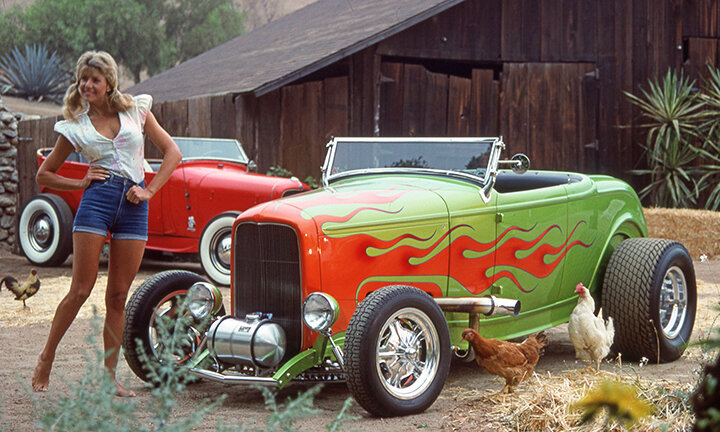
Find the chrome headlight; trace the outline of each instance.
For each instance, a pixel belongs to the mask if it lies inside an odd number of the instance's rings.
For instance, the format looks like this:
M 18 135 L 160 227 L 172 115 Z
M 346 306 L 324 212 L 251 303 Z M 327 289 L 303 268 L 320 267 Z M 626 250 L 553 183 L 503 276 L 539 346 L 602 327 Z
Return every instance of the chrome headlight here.
M 218 288 L 211 284 L 206 282 L 197 282 L 188 289 L 186 304 L 191 315 L 198 321 L 205 319 L 212 313 L 217 313 L 220 309 L 222 305 L 222 296 Z
M 339 307 L 337 301 L 329 295 L 319 292 L 315 292 L 307 296 L 303 305 L 303 318 L 306 325 L 312 330 L 319 332 L 325 331 L 333 325 L 337 319 L 339 314 Z

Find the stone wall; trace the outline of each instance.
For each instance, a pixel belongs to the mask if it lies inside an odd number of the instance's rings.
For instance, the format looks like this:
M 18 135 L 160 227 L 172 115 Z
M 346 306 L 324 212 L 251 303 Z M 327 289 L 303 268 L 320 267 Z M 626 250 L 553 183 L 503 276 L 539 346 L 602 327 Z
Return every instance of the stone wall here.
M 21 114 L 9 112 L 0 96 L 0 248 L 12 250 L 16 239 L 16 225 L 15 220 L 17 212 L 18 173 L 16 167 L 18 136 L 17 124 Z

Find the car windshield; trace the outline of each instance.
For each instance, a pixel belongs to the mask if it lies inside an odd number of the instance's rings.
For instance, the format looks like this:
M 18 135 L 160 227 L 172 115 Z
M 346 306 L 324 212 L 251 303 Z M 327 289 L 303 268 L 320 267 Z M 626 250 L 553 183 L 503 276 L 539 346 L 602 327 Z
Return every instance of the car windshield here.
M 331 142 L 324 173 L 328 179 L 370 171 L 381 170 L 385 172 L 412 169 L 437 170 L 451 172 L 459 172 L 483 178 L 488 169 L 495 138 L 460 139 L 456 138 L 436 139 L 380 138 L 369 140 L 339 138 Z
M 245 164 L 250 162 L 244 151 L 239 141 L 232 139 L 202 138 L 173 137 L 173 139 L 177 144 L 183 156 L 183 160 L 202 159 L 215 159 L 230 160 Z

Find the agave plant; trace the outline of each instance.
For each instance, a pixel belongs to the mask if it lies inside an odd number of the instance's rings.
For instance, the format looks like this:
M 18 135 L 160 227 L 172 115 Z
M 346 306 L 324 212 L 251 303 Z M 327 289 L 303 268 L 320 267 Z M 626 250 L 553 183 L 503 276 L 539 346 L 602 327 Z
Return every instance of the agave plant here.
M 71 78 L 71 74 L 61 58 L 57 56 L 55 52 L 49 53 L 46 47 L 42 45 L 25 45 L 23 54 L 16 46 L 10 53 L 0 57 L 0 88 L 4 89 L 7 94 L 16 95 L 36 100 L 49 99 L 59 101 Z
M 700 190 L 708 189 L 709 193 L 705 205 L 705 209 L 716 210 L 720 209 L 720 71 L 715 66 L 708 64 L 709 77 L 704 82 L 704 91 L 703 98 L 706 104 L 708 113 L 707 120 L 703 127 L 706 132 L 706 136 L 702 150 L 702 155 L 706 163 L 701 166 L 706 171 L 699 183 Z
M 691 207 L 696 204 L 700 191 L 699 179 L 705 171 L 695 163 L 702 152 L 702 148 L 694 143 L 703 143 L 703 128 L 708 116 L 704 100 L 694 88 L 695 82 L 681 74 L 669 70 L 660 83 L 656 78 L 649 81 L 649 91 L 641 89 L 642 97 L 625 92 L 632 103 L 641 109 L 642 115 L 646 122 L 639 126 L 647 128 L 647 138 L 644 146 L 647 156 L 648 169 L 632 170 L 635 175 L 650 175 L 650 183 L 639 192 L 641 198 L 649 197 L 650 205 L 668 207 Z

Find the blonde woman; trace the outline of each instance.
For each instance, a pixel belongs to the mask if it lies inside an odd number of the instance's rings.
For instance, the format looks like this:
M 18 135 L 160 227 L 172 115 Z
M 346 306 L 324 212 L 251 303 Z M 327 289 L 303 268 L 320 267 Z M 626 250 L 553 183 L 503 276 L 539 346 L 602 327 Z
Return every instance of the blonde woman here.
M 59 134 L 55 147 L 38 170 L 36 180 L 39 185 L 59 190 L 85 189 L 73 225 L 73 274 L 69 292 L 58 305 L 45 346 L 39 357 L 32 379 L 33 391 L 47 391 L 51 369 L 58 344 L 92 290 L 96 281 L 100 255 L 109 233 L 110 243 L 106 297 L 106 314 L 103 339 L 106 352 L 105 365 L 116 385 L 118 396 L 135 396 L 134 392 L 121 386 L 114 378 L 122 336 L 125 304 L 128 292 L 139 268 L 147 239 L 148 202 L 169 178 L 182 156 L 177 146 L 150 111 L 152 99 L 149 95 L 131 96 L 119 92 L 116 61 L 107 53 L 102 51 L 88 51 L 78 58 L 75 75 L 76 81 L 68 88 L 64 100 L 63 115 L 65 119 L 56 123 L 55 129 Z M 145 186 L 143 163 L 143 133 L 147 135 L 164 156 L 160 167 L 152 181 Z M 87 173 L 83 179 L 72 179 L 59 176 L 57 171 L 73 151 L 79 151 L 90 163 Z

